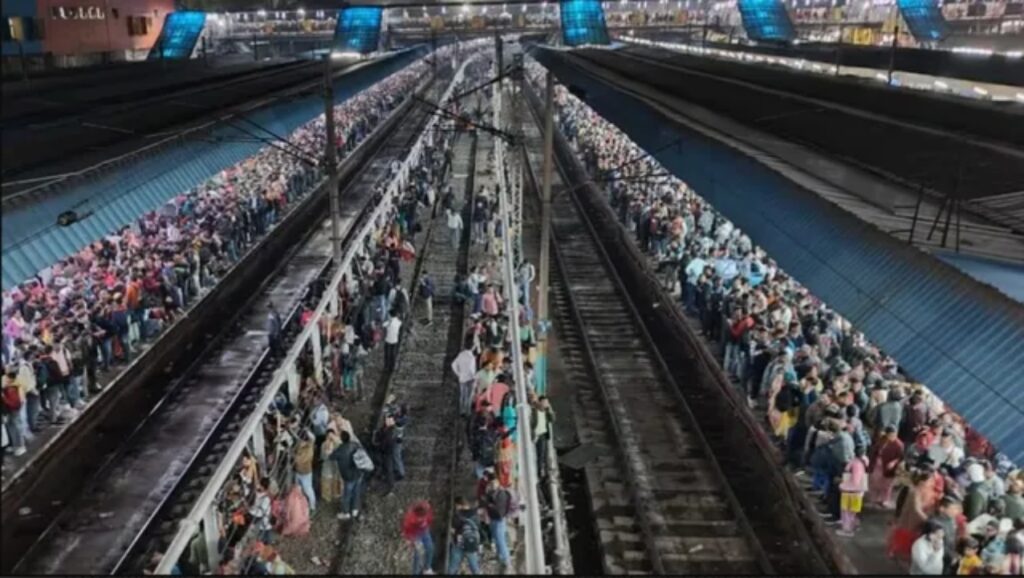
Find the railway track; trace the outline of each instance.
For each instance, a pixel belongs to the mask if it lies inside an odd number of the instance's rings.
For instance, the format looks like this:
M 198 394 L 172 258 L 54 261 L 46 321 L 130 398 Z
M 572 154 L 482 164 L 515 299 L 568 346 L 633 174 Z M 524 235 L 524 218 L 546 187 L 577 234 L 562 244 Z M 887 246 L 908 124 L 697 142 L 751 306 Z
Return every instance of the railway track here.
M 700 511 L 683 505 L 702 494 L 685 492 L 685 476 L 693 473 L 686 465 L 699 447 L 707 466 L 706 477 L 719 492 L 707 493 L 726 505 L 749 552 L 741 557 L 737 541 L 737 563 L 759 565 L 760 573 L 823 574 L 839 572 L 843 566 L 814 512 L 809 512 L 779 471 L 779 460 L 755 423 L 749 420 L 708 352 L 682 319 L 675 314 L 654 273 L 644 261 L 606 203 L 602 192 L 591 185 L 580 185 L 588 178 L 562 134 L 555 133 L 556 165 L 560 180 L 570 189 L 557 193 L 552 210 L 556 269 L 560 274 L 563 305 L 557 312 L 568 326 L 569 346 L 583 353 L 569 353 L 569 365 L 584 379 L 598 371 L 605 379 L 582 380 L 583 387 L 594 389 L 601 402 L 613 401 L 611 427 L 599 431 L 613 445 L 639 445 L 639 451 L 620 451 L 629 458 L 628 469 L 592 465 L 587 477 L 600 532 L 623 557 L 637 558 L 642 551 L 654 571 L 660 550 L 668 554 L 661 565 L 670 573 L 679 554 L 673 543 L 696 547 L 704 541 L 689 542 L 684 523 L 674 536 L 667 524 L 674 514 Z M 708 560 L 707 573 L 735 573 L 730 551 L 716 560 Z M 608 409 L 581 396 L 586 412 L 584 423 L 597 423 L 600 414 Z M 614 545 L 615 524 L 620 521 L 627 527 L 622 534 L 628 545 Z M 615 291 L 632 315 L 613 313 Z M 532 91 L 527 91 L 535 119 L 542 105 Z M 661 503 L 672 504 L 675 491 L 682 509 L 658 510 Z M 631 368 L 646 365 L 662 385 L 656 389 L 646 369 L 632 372 Z M 714 529 L 690 526 L 714 540 Z M 675 457 L 659 453 L 674 444 Z M 645 436 L 654 433 L 654 446 L 649 448 Z M 684 465 L 683 475 L 673 476 L 679 463 Z M 623 498 L 623 485 L 628 485 L 630 501 Z M 609 475 L 608 488 L 598 482 Z M 706 546 L 693 552 L 698 559 Z M 651 419 L 668 414 L 669 420 Z M 628 520 L 636 520 L 630 533 Z M 728 522 L 719 527 L 733 529 Z
M 137 427 L 111 431 L 122 440 L 54 520 L 44 529 L 13 570 L 23 573 L 109 573 L 121 570 L 138 574 L 145 553 L 169 540 L 177 528 L 176 519 L 186 514 L 190 504 L 216 467 L 271 374 L 274 359 L 266 349 L 266 305 L 273 301 L 287 321 L 293 321 L 304 297 L 330 273 L 330 221 L 317 219 L 318 227 L 297 231 L 287 258 L 277 263 L 272 273 L 251 290 L 220 336 L 212 340 Z M 426 118 L 426 112 L 417 109 L 401 121 L 384 139 L 371 145 L 371 157 L 352 177 L 342 197 L 343 231 L 355 232 L 372 207 L 373 187 L 392 161 L 407 150 Z M 298 329 L 290 322 L 286 329 L 291 339 Z
M 421 324 L 425 315 L 421 299 L 414 298 L 416 303 L 405 323 L 396 366 L 385 378 L 384 391 L 375 401 L 382 402 L 391 394 L 409 409 L 410 423 L 405 429 L 402 447 L 406 478 L 396 483 L 393 496 L 384 498 L 374 492 L 367 496 L 360 526 L 345 532 L 344 553 L 335 563 L 335 573 L 390 574 L 408 572 L 408 557 L 395 530 L 407 506 L 417 500 L 429 500 L 434 510 L 435 561 L 445 562 L 450 512 L 451 490 L 457 479 L 455 452 L 458 434 L 457 389 L 451 382 L 448 366 L 459 349 L 464 319 L 464 307 L 453 302 L 453 279 L 457 272 L 465 272 L 466 241 L 461 242 L 457 250 L 451 246 L 443 210 L 438 206 L 438 216 L 432 220 L 420 250 L 421 256 L 407 284 L 412 296 L 423 271 L 429 272 L 435 283 L 434 318 L 431 327 Z M 463 133 L 452 143 L 455 153 L 451 181 L 458 203 L 471 193 L 472 179 L 466 177 L 466 168 L 475 156 L 476 138 Z M 367 435 L 381 425 L 382 403 L 376 402 Z M 390 555 L 381 555 L 381 545 Z
M 178 528 L 178 521 L 190 512 L 196 500 L 218 466 L 250 414 L 259 401 L 276 367 L 277 358 L 271 358 L 269 363 L 259 369 L 251 386 L 247 388 L 238 408 L 227 417 L 222 430 L 207 442 L 209 449 L 202 452 L 202 464 L 191 469 L 175 491 L 162 506 L 159 512 L 132 550 L 130 562 L 122 568 L 130 574 L 140 573 L 153 552 L 161 551 L 173 538 Z M 374 208 L 376 196 L 372 194 L 376 185 L 382 182 L 392 161 L 403 157 L 419 135 L 428 115 L 418 108 L 399 126 L 369 164 L 342 192 L 342 198 L 353 196 L 363 201 L 355 216 L 346 225 L 347 232 L 343 244 L 347 246 Z M 320 271 L 315 282 L 327 283 L 333 273 L 330 240 L 331 220 L 324 219 L 302 252 L 312 253 Z M 302 329 L 297 323 L 288 323 L 282 351 L 286 351 Z M 302 259 L 307 256 L 300 253 L 296 259 Z M 253 311 L 262 311 L 258 306 Z
M 414 306 L 404 324 L 396 367 L 384 375 L 382 392 L 375 396 L 372 413 L 365 417 L 367 439 L 380 424 L 384 400 L 391 394 L 409 409 L 410 425 L 405 428 L 403 452 L 406 477 L 395 485 L 395 496 L 369 495 L 364 504 L 362 519 L 343 531 L 340 553 L 333 562 L 331 573 L 391 574 L 408 572 L 408 555 L 395 528 L 409 504 L 417 500 L 428 499 L 434 510 L 433 534 L 435 570 L 445 572 L 448 562 L 448 541 L 454 498 L 460 485 L 459 474 L 466 471 L 458 458 L 462 426 L 458 411 L 458 389 L 451 376 L 450 363 L 461 348 L 466 306 L 453 301 L 455 275 L 467 273 L 470 249 L 469 227 L 464 228 L 458 249 L 452 247 L 444 213 L 439 199 L 436 218 L 430 219 L 428 210 L 421 207 L 421 221 L 430 220 L 417 264 L 407 284 Z M 462 132 L 451 143 L 454 153 L 448 181 L 463 211 L 464 223 L 470 223 L 474 194 L 474 170 L 479 152 L 485 150 L 485 143 L 475 135 Z M 428 271 L 435 283 L 434 318 L 431 326 L 422 326 L 423 304 L 416 291 L 422 271 Z M 472 86 L 478 79 L 468 73 L 465 86 Z
M 690 410 L 678 392 L 679 385 L 664 364 L 601 247 L 569 194 L 558 194 L 552 203 L 553 250 L 552 319 L 557 329 L 558 347 L 582 410 L 577 421 L 581 443 L 594 446 L 599 457 L 587 466 L 587 483 L 599 534 L 606 574 L 638 573 L 677 574 L 763 574 L 772 570 Z M 527 145 L 533 167 L 540 167 L 541 135 L 534 125 L 527 128 Z M 538 227 L 535 211 L 526 226 Z M 559 169 L 558 185 L 566 183 L 565 174 Z

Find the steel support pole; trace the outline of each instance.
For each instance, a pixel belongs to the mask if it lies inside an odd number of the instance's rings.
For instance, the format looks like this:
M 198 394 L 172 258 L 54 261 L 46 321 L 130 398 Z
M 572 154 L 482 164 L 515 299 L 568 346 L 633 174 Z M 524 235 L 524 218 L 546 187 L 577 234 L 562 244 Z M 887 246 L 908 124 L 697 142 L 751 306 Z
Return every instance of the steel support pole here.
M 916 226 L 919 218 L 920 210 L 924 194 L 924 185 L 920 185 L 911 225 L 910 233 L 908 239 L 908 243 L 912 245 L 914 240 L 914 236 L 916 231 Z
M 326 136 L 324 159 L 327 175 L 327 189 L 329 197 L 332 231 L 332 254 L 335 265 L 339 265 L 342 259 L 340 211 L 340 200 L 338 196 L 335 119 L 333 114 L 334 98 L 332 71 L 331 49 L 325 54 L 324 83 L 324 97 Z
M 898 45 L 899 25 L 896 23 L 893 30 L 893 37 L 890 50 L 890 56 L 887 77 L 887 85 L 891 86 L 892 84 L 895 66 L 896 56 Z
M 495 32 L 495 58 L 496 76 L 501 76 L 503 69 L 503 42 L 500 33 Z
M 537 318 L 540 329 L 538 343 L 537 365 L 535 372 L 538 390 L 547 393 L 547 333 L 549 325 L 548 316 L 548 300 L 550 269 L 551 215 L 551 197 L 553 162 L 553 101 L 554 81 L 552 73 L 549 69 L 546 74 L 546 102 L 544 114 L 544 141 L 542 179 L 542 215 L 539 282 L 537 302 Z
M 523 201 L 522 188 L 525 181 L 525 171 L 528 160 L 525 142 L 524 114 L 522 108 L 525 98 L 525 71 L 521 52 L 513 62 L 513 66 L 518 66 L 513 86 L 516 96 L 513 101 L 513 112 L 514 126 L 512 131 L 519 136 L 518 142 L 515 143 L 514 156 L 518 161 L 518 166 L 514 166 L 515 197 L 514 202 L 517 261 L 517 265 L 521 265 L 524 259 L 522 243 Z M 528 285 L 525 290 L 530 290 Z

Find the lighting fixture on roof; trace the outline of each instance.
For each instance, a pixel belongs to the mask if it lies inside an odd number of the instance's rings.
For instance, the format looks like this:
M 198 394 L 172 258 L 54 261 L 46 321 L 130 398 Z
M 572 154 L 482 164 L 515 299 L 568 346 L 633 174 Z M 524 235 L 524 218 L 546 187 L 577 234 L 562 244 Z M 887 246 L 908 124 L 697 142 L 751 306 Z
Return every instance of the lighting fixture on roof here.
M 78 222 L 92 215 L 92 211 L 88 211 L 84 214 L 80 214 L 73 210 L 68 210 L 59 214 L 57 220 L 57 225 L 61 227 L 66 227 Z
M 949 89 L 948 84 L 942 81 L 934 81 L 934 86 L 939 89 L 944 90 Z
M 1015 96 L 1018 101 L 1024 102 L 1024 93 L 1020 92 L 1017 92 Z
M 305 16 L 305 12 L 304 8 L 301 7 L 297 9 L 297 14 L 301 17 Z
M 464 13 L 468 13 L 470 9 L 469 5 L 467 4 L 463 4 L 462 7 L 461 11 Z
M 973 90 L 976 94 L 977 94 L 981 96 L 988 96 L 989 92 L 981 87 L 975 86 L 974 85 Z
M 257 11 L 257 15 L 264 18 L 267 16 L 267 13 L 265 9 L 261 9 Z
M 959 54 L 973 55 L 982 56 L 989 56 L 993 54 L 993 50 L 989 49 L 972 47 L 956 47 L 952 49 L 952 52 Z

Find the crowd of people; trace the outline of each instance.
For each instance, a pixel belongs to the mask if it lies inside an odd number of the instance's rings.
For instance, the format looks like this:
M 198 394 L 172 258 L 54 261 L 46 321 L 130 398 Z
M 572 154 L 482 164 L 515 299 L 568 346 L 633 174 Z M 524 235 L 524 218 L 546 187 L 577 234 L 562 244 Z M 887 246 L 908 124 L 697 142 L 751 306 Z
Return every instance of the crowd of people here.
M 20 456 L 45 423 L 60 424 L 74 418 L 78 410 L 102 389 L 101 372 L 130 362 L 145 342 L 153 339 L 178 318 L 186 308 L 213 286 L 287 211 L 305 196 L 322 177 L 321 168 L 307 159 L 321 158 L 325 143 L 324 116 L 320 116 L 295 130 L 287 139 L 296 153 L 284 147 L 268 146 L 246 160 L 219 173 L 154 210 L 41 271 L 38 275 L 3 293 L 3 411 L 5 450 Z M 342 156 L 361 142 L 422 78 L 427 66 L 422 59 L 335 107 L 338 153 Z
M 897 363 L 787 274 L 743 233 L 685 184 L 673 176 L 611 124 L 559 85 L 555 97 L 559 128 L 597 181 L 603 182 L 611 207 L 658 269 L 667 290 L 677 294 L 685 311 L 699 319 L 704 334 L 718 349 L 724 370 L 745 393 L 750 407 L 763 409 L 772 433 L 796 475 L 809 477 L 828 523 L 838 526 L 837 535 L 854 538 L 864 504 L 891 512 L 887 555 L 902 562 L 912 574 L 1020 574 L 1024 529 L 1024 473 L 933 394 L 901 372 Z M 538 91 L 543 91 L 543 68 L 531 61 L 528 74 Z
M 470 221 L 469 241 L 473 248 L 469 254 L 477 261 L 466 274 L 455 277 L 454 298 L 468 313 L 462 335 L 462 348 L 449 365 L 459 392 L 459 414 L 465 427 L 465 447 L 470 455 L 476 488 L 474 496 L 457 496 L 450 528 L 449 574 L 459 574 L 465 565 L 472 574 L 481 574 L 481 554 L 489 549 L 495 553 L 498 574 L 511 571 L 512 551 L 510 525 L 517 524 L 520 499 L 517 486 L 517 428 L 528 427 L 528 442 L 536 444 L 541 475 L 546 475 L 548 441 L 553 430 L 554 415 L 547 397 L 536 391 L 531 362 L 536 354 L 536 342 L 529 296 L 536 269 L 526 260 L 520 263 L 514 277 L 519 290 L 519 335 L 512 334 L 509 316 L 513 310 L 506 299 L 502 281 L 503 230 L 496 189 L 485 184 L 476 191 L 471 207 L 457 206 L 450 186 L 443 187 L 440 202 L 454 247 L 458 247 L 466 221 Z M 431 535 L 432 508 L 428 502 L 417 501 L 409 506 L 402 523 L 402 533 L 413 549 L 413 573 L 418 574 L 428 567 L 434 551 Z M 518 423 L 512 353 L 514 347 L 520 348 L 523 358 L 532 423 L 525 426 Z
M 358 520 L 369 485 L 376 482 L 382 495 L 391 494 L 406 474 L 402 453 L 404 434 L 410 418 L 407 406 L 391 394 L 385 401 L 375 429 L 366 440 L 357 436 L 350 420 L 343 417 L 341 408 L 370 399 L 363 387 L 369 357 L 383 348 L 382 371 L 393 368 L 403 327 L 409 321 L 412 301 L 402 281 L 403 265 L 414 261 L 420 214 L 441 210 L 435 186 L 450 160 L 449 132 L 427 131 L 422 156 L 405 171 L 397 160 L 376 187 L 374 204 L 379 204 L 389 184 L 398 184 L 394 200 L 378 221 L 337 288 L 338 314 L 323 316 L 317 323 L 323 350 L 318 364 L 311 346 L 305 348 L 297 363 L 300 387 L 299 400 L 291 400 L 283 387 L 263 421 L 263 455 L 243 454 L 233 478 L 222 488 L 218 504 L 221 567 L 217 571 L 222 574 L 265 573 L 267 549 L 280 559 L 273 547 L 280 536 L 302 536 L 310 533 L 311 517 L 326 504 L 339 504 L 338 521 Z M 281 352 L 285 347 L 286 322 L 273 307 L 267 313 L 269 348 Z M 313 309 L 322 297 L 322 287 L 315 282 L 303 300 L 295 321 L 303 326 L 313 322 Z M 402 530 L 425 550 L 416 563 L 417 574 L 428 570 L 433 548 L 432 540 L 404 524 Z M 185 572 L 201 571 L 205 553 L 198 547 L 189 549 L 178 565 Z M 432 297 L 432 281 L 425 270 L 419 280 L 419 297 L 428 304 Z M 194 545 L 204 539 L 197 533 Z M 433 516 L 418 509 L 419 516 Z
M 341 410 L 343 400 L 352 403 L 368 399 L 364 386 L 369 355 L 384 348 L 386 365 L 394 363 L 389 352 L 398 342 L 400 329 L 411 309 L 409 294 L 401 282 L 402 265 L 414 260 L 418 208 L 426 202 L 435 159 L 444 153 L 440 142 L 427 146 L 421 163 L 406 175 L 400 174 L 400 163 L 394 163 L 385 177 L 375 185 L 372 204 L 382 203 L 389 183 L 400 182 L 400 192 L 375 224 L 337 289 L 338 313 L 325 315 L 316 322 L 322 347 L 319 361 L 308 344 L 297 361 L 300 389 L 294 401 L 283 386 L 263 420 L 262 456 L 245 451 L 234 475 L 222 489 L 218 502 L 220 574 L 275 573 L 266 558 L 269 550 L 279 561 L 281 556 L 272 548 L 279 536 L 303 536 L 310 532 L 311 518 L 323 504 L 340 504 L 338 520 L 351 520 L 360 517 L 360 507 L 371 479 L 380 479 L 386 494 L 402 476 L 401 437 L 408 418 L 406 408 L 392 397 L 386 400 L 380 427 L 369 440 L 361 440 Z M 286 348 L 287 322 L 272 304 L 267 311 L 268 349 L 281 355 Z M 302 328 L 314 322 L 314 311 L 326 291 L 322 279 L 310 285 L 294 320 Z M 188 574 L 204 571 L 205 552 L 191 547 L 178 565 Z M 276 568 L 284 570 L 287 565 L 280 561 Z M 197 534 L 194 544 L 202 542 L 202 535 Z

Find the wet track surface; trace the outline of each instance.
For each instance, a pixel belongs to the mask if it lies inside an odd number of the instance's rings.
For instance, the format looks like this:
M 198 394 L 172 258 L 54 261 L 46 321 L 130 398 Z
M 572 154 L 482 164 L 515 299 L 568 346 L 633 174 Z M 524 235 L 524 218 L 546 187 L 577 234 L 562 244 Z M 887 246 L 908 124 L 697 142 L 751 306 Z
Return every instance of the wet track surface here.
M 266 354 L 267 303 L 273 302 L 285 319 L 300 302 L 311 282 L 324 272 L 331 254 L 328 219 L 277 273 L 250 304 L 225 304 L 225 307 L 249 306 L 227 338 L 209 352 L 123 445 L 118 453 L 87 485 L 77 499 L 73 500 L 16 568 L 17 573 L 45 574 L 111 573 L 188 472 L 212 434 L 240 396 L 253 382 L 252 377 Z M 372 193 L 372 184 L 379 179 L 392 159 L 407 149 L 409 134 L 419 124 L 405 120 L 342 197 L 343 232 L 352 229 Z M 207 459 L 201 470 L 210 474 L 218 461 Z M 257 394 L 246 390 L 247 397 L 254 401 Z

